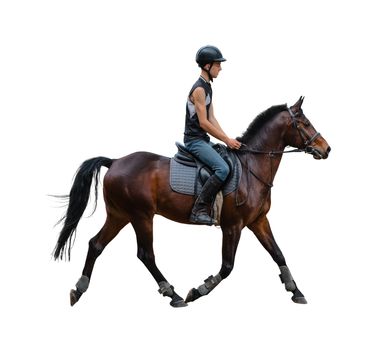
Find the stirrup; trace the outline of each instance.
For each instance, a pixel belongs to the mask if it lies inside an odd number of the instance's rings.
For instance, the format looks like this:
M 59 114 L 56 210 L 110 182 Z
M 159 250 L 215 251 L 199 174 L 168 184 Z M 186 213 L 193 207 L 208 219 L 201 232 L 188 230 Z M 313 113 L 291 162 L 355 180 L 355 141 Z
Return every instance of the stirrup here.
M 213 218 L 210 216 L 206 214 L 191 214 L 190 219 L 189 218 L 190 223 L 207 225 L 211 226 L 217 224 L 217 221 Z

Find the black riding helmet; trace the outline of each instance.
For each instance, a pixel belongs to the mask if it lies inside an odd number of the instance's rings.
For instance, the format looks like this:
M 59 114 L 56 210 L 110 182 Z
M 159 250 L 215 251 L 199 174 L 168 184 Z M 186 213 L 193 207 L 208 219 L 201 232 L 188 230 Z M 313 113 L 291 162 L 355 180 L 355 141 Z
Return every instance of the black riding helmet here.
M 214 62 L 222 62 L 226 61 L 221 52 L 217 47 L 209 45 L 202 47 L 198 50 L 198 51 L 196 55 L 196 63 L 197 61 L 199 67 L 207 72 L 211 81 L 213 80 L 210 73 L 210 70 Z M 210 66 L 208 70 L 204 68 L 206 64 L 210 64 Z

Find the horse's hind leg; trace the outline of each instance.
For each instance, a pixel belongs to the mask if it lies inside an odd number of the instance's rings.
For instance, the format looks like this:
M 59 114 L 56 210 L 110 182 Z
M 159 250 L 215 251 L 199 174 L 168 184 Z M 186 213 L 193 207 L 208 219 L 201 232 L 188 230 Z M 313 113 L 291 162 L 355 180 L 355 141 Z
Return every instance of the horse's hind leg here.
M 103 227 L 96 236 L 93 237 L 89 242 L 89 247 L 84 268 L 82 274 L 76 285 L 76 289 L 72 289 L 70 293 L 70 302 L 72 306 L 77 302 L 82 295 L 88 288 L 91 276 L 94 266 L 96 260 L 110 241 L 114 238 L 125 225 L 129 223 L 129 221 L 122 219 L 116 219 L 110 216 L 107 216 L 107 219 Z
M 166 279 L 162 274 L 158 268 L 156 264 L 155 259 L 153 248 L 153 224 L 152 217 L 150 218 L 145 216 L 143 217 L 139 217 L 131 221 L 136 233 L 138 249 L 137 256 L 143 263 L 155 279 L 159 286 L 159 293 L 172 299 L 170 305 L 174 307 L 182 307 L 187 305 L 181 297 L 174 291 L 174 287 L 170 285 Z
M 260 242 L 263 246 L 269 253 L 280 269 L 281 274 L 280 275 L 281 281 L 285 286 L 286 290 L 293 293 L 292 300 L 296 303 L 302 304 L 306 304 L 307 302 L 304 296 L 298 288 L 293 278 L 287 265 L 284 257 L 273 236 L 267 217 L 263 216 L 254 223 L 248 226 L 249 229 L 254 232 L 254 233 Z

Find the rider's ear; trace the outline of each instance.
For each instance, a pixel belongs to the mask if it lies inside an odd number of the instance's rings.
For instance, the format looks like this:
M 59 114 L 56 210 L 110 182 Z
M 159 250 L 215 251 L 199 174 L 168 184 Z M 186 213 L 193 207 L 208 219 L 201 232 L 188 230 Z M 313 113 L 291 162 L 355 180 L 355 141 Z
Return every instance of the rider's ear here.
M 207 63 L 204 67 L 206 71 L 210 70 L 211 66 L 211 64 Z

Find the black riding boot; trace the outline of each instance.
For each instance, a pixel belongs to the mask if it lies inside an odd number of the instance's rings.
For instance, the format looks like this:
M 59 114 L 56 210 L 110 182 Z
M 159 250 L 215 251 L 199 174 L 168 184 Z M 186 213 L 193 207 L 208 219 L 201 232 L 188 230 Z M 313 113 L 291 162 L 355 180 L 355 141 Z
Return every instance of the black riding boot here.
M 190 222 L 194 223 L 199 224 L 213 225 L 215 223 L 213 218 L 210 215 L 212 204 L 217 194 L 221 188 L 224 182 L 219 179 L 216 175 L 212 175 L 206 182 L 203 187 L 201 192 L 196 200 L 190 218 Z

